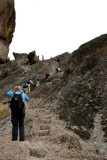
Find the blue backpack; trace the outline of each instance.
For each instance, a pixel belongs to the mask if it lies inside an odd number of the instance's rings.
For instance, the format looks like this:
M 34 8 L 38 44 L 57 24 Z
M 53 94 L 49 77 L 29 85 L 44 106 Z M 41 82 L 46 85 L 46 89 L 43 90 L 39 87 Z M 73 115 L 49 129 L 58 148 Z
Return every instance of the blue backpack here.
M 27 84 L 30 84 L 30 80 L 29 81 L 28 79 Z
M 28 88 L 28 84 L 26 83 L 24 83 L 23 86 L 23 88 Z
M 39 81 L 39 77 L 36 77 L 35 80 L 35 82 L 38 82 Z

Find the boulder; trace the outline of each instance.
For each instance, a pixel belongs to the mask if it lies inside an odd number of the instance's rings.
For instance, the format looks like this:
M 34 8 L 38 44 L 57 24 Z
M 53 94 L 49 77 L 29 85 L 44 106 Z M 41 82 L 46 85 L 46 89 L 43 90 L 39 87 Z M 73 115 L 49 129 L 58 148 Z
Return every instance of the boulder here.
M 19 59 L 17 60 L 24 58 L 25 59 L 26 58 L 27 59 L 28 58 L 28 54 L 26 53 L 19 53 L 21 54 L 13 52 L 13 55 L 16 60 Z
M 13 52 L 13 57 L 14 55 L 16 62 L 17 60 L 20 65 L 24 65 L 29 63 L 28 54 L 26 53 L 21 53 L 21 54 Z
M 8 54 L 9 50 L 9 46 L 12 40 L 13 34 L 15 27 L 15 13 L 14 4 L 14 0 L 0 0 L 0 63 L 4 63 L 6 61 Z
M 38 56 L 37 56 L 35 51 L 33 51 L 29 53 L 28 57 L 30 64 L 34 64 L 35 63 L 39 60 Z

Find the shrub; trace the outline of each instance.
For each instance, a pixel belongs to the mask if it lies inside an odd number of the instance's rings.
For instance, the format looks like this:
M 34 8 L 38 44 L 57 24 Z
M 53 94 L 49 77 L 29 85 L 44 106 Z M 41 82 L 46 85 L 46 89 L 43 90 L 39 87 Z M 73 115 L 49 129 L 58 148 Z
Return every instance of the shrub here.
M 31 85 L 31 91 L 35 89 L 36 88 L 36 84 L 34 83 L 32 84 Z
M 10 115 L 10 111 L 7 105 L 5 105 L 1 103 L 0 104 L 0 120 L 1 120 L 9 116 Z
M 44 78 L 41 78 L 40 80 L 40 84 L 46 81 L 46 80 L 45 76 Z

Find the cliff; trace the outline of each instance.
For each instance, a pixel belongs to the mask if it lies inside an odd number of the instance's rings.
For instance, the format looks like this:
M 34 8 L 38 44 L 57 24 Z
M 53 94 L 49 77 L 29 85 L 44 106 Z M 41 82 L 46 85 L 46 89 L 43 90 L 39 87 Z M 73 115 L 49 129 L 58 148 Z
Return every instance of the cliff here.
M 0 0 L 0 63 L 4 63 L 6 60 L 8 56 L 9 48 L 9 44 L 10 44 L 12 40 L 13 34 L 15 27 L 15 13 L 14 4 L 14 0 Z
M 86 43 L 79 47 L 79 49 L 73 52 L 68 62 L 67 68 L 66 69 L 64 75 L 66 79 L 66 83 L 64 87 L 61 92 L 62 99 L 63 105 L 63 111 L 60 112 L 60 117 L 65 119 L 70 122 L 68 122 L 68 128 L 71 128 L 75 133 L 79 134 L 82 138 L 89 139 L 94 128 L 94 121 L 95 117 L 99 115 L 101 119 L 100 122 L 102 126 L 102 128 L 105 134 L 104 133 L 105 140 L 106 142 L 107 132 L 107 124 L 106 109 L 107 103 L 106 99 L 107 93 L 107 84 L 106 86 L 107 80 L 107 34 L 105 34 L 90 41 Z M 70 127 L 70 124 L 74 125 L 74 128 Z M 64 90 L 68 90 L 65 93 Z M 75 125 L 77 126 L 75 129 Z M 62 104 L 61 107 L 62 109 Z

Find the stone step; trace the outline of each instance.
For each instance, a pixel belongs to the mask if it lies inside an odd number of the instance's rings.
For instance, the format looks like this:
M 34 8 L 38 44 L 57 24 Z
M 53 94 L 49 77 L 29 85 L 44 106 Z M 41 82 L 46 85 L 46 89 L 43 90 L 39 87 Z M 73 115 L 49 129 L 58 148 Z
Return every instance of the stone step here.
M 40 134 L 37 135 L 42 136 L 49 136 L 50 134 L 50 130 L 41 130 L 43 131 L 38 133 Z
M 39 136 L 39 139 L 43 142 L 50 141 L 50 136 Z
M 40 130 L 49 130 L 50 128 L 50 126 L 46 125 L 41 125 L 40 128 Z
M 40 158 L 44 158 L 46 154 L 46 151 L 39 149 L 35 148 L 31 147 L 33 148 L 29 148 L 30 152 L 30 156 Z
M 42 115 L 42 119 L 46 119 L 47 120 L 48 119 L 49 120 L 53 117 L 49 116 L 46 116 Z
M 50 124 L 51 122 L 51 120 L 49 119 L 43 119 L 45 120 L 40 120 L 40 123 L 45 124 Z

